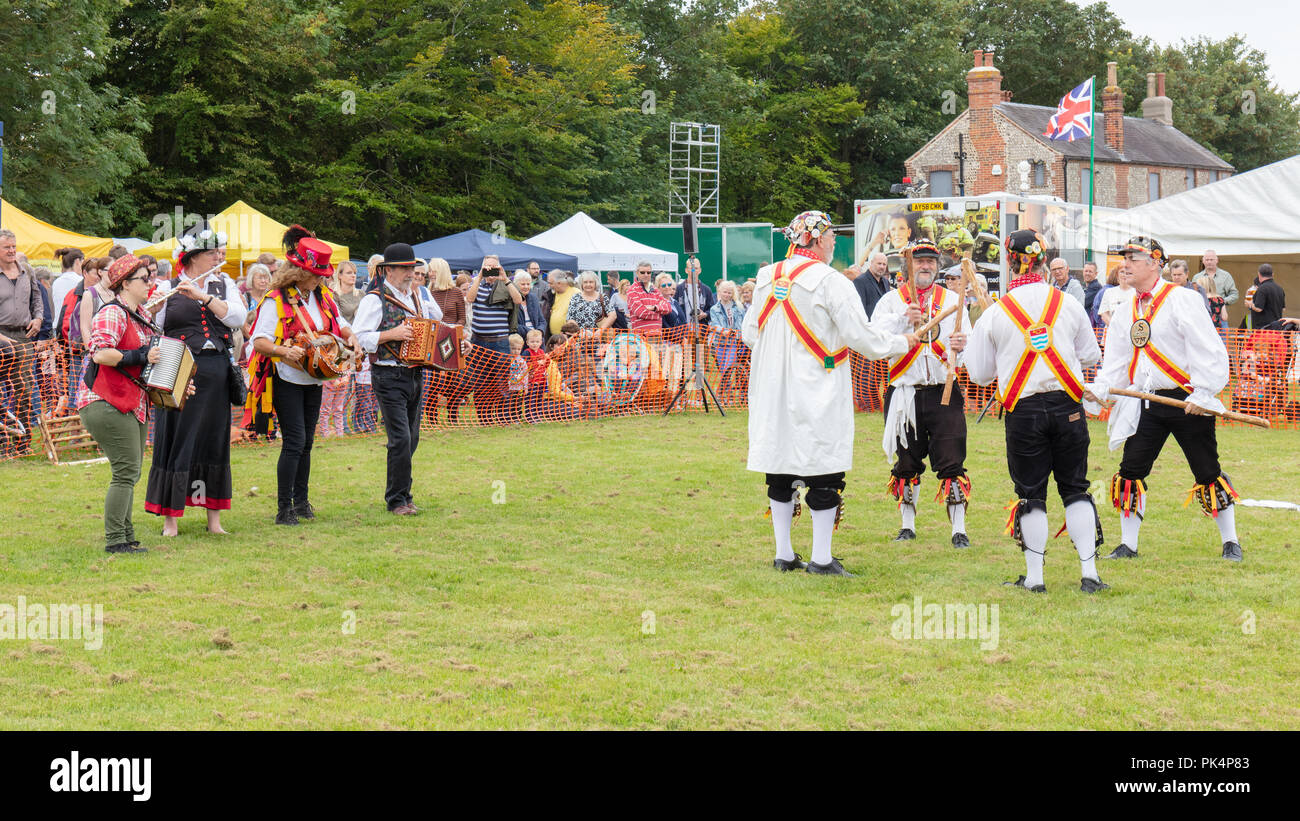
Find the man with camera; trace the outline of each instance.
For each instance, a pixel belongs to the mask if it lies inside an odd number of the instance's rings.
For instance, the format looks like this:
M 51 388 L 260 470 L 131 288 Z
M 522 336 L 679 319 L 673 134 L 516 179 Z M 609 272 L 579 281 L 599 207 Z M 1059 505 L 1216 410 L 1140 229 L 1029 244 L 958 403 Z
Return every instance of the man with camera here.
M 508 341 L 510 317 L 516 306 L 523 302 L 523 297 L 512 281 L 496 255 L 486 255 L 483 260 L 479 272 L 472 278 L 467 299 L 473 306 L 471 318 L 471 342 L 476 346 L 496 352 L 499 356 L 484 352 L 470 358 L 465 379 L 465 390 L 474 393 L 476 410 L 480 424 L 494 422 L 508 371 L 504 363 L 510 351 Z

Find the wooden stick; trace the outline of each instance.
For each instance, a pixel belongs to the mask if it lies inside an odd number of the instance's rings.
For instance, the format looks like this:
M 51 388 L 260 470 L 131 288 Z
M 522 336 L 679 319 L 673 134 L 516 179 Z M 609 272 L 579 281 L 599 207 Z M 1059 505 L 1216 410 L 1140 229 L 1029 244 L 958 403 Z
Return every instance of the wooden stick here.
M 944 319 L 956 312 L 959 306 L 953 305 L 945 309 L 929 321 L 917 328 L 914 332 L 919 336 L 924 336 Z
M 957 354 L 950 345 L 947 352 L 948 356 L 948 371 L 940 404 L 946 406 L 950 404 L 957 368 L 956 362 Z M 958 295 L 957 308 L 964 308 L 965 296 L 965 286 L 967 274 L 967 266 L 971 264 L 968 259 L 963 258 L 961 264 L 963 285 Z M 958 310 L 953 333 L 961 333 L 963 324 L 964 310 Z
M 1188 403 L 1184 401 L 1149 393 L 1124 389 L 1112 388 L 1110 394 L 1136 398 L 1169 406 L 1186 409 Z M 1209 413 L 1227 419 L 1265 428 L 1272 428 L 1269 420 L 1261 417 L 1229 411 L 1216 412 L 1205 409 Z

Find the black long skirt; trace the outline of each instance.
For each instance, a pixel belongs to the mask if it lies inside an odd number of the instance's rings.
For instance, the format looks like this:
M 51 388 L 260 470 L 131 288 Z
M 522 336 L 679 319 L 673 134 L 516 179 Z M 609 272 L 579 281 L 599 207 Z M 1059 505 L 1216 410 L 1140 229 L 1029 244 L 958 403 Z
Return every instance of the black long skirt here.
M 225 353 L 217 351 L 203 351 L 196 357 L 195 394 L 187 400 L 182 410 L 164 409 L 157 411 L 152 465 L 148 480 L 145 509 L 149 514 L 182 517 L 186 506 L 202 507 L 210 510 L 225 510 L 231 508 L 232 484 L 230 461 L 230 438 L 231 410 L 229 384 L 232 374 L 229 360 Z

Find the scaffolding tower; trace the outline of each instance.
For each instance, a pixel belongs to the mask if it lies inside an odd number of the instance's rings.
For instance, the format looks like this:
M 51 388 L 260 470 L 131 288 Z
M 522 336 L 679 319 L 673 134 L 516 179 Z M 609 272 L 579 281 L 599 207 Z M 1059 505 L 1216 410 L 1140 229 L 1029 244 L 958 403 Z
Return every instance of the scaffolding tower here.
M 701 222 L 717 222 L 719 217 L 720 155 L 720 125 L 692 122 L 671 122 L 669 177 L 669 220 L 675 222 L 688 213 L 694 213 Z

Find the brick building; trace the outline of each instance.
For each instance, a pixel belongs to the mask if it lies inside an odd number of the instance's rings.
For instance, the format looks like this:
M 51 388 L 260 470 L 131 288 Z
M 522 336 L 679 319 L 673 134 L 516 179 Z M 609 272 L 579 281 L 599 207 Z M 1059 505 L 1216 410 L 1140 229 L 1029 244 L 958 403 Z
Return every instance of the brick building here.
M 1020 161 L 1030 162 L 1028 195 L 1052 195 L 1071 202 L 1088 201 L 1089 140 L 1051 141 L 1042 135 L 1056 108 L 1010 103 L 1011 93 L 1001 89 L 1001 74 L 993 64 L 993 52 L 974 51 L 974 66 L 967 74 L 968 108 L 906 161 L 906 173 L 929 181 L 929 196 L 975 196 L 994 191 L 1021 193 Z M 1164 74 L 1148 74 L 1148 97 L 1142 103 L 1143 117 L 1123 116 L 1123 94 L 1116 82 L 1116 63 L 1111 62 L 1094 119 L 1096 205 L 1127 208 L 1232 176 L 1233 167 L 1172 125 L 1173 102 L 1165 95 Z M 966 154 L 964 165 L 957 160 L 959 143 Z

